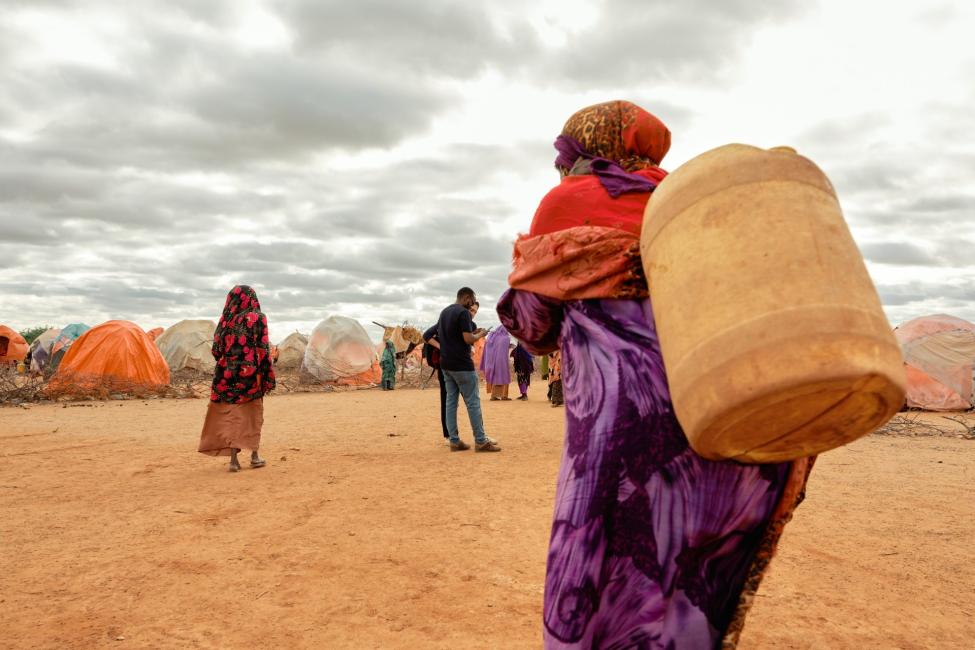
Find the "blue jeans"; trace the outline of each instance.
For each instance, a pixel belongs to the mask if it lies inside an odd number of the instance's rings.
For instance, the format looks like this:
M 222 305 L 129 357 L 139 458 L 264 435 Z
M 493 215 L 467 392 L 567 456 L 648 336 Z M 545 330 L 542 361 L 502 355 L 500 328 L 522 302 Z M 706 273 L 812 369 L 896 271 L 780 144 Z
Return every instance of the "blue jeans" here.
M 453 371 L 444 369 L 443 373 L 446 390 L 446 424 L 450 440 L 453 444 L 459 441 L 459 435 L 457 422 L 458 394 L 462 395 L 466 405 L 475 440 L 479 444 L 485 442 L 487 438 L 484 430 L 480 402 L 478 377 L 476 371 Z

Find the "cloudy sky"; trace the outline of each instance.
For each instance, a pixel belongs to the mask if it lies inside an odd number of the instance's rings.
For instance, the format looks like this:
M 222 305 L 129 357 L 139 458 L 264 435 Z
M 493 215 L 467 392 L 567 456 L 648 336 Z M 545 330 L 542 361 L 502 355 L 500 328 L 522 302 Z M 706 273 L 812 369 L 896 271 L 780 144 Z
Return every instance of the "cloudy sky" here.
M 476 288 L 485 307 L 478 324 L 496 323 L 492 306 L 506 285 L 512 239 L 528 226 L 538 200 L 557 181 L 551 144 L 568 115 L 587 104 L 618 98 L 634 100 L 664 120 L 673 132 L 673 148 L 662 166 L 671 170 L 703 151 L 733 141 L 765 146 L 792 144 L 831 176 L 892 323 L 939 310 L 975 320 L 975 11 L 971 2 L 930 2 L 689 0 L 679 3 L 652 0 L 451 2 L 439 0 L 184 0 L 115 2 L 92 0 L 1 0 L 0 21 L 0 321 L 16 327 L 125 318 L 147 327 L 218 315 L 225 292 L 238 281 L 257 287 L 276 340 L 336 313 L 369 321 L 430 323 L 462 284 Z

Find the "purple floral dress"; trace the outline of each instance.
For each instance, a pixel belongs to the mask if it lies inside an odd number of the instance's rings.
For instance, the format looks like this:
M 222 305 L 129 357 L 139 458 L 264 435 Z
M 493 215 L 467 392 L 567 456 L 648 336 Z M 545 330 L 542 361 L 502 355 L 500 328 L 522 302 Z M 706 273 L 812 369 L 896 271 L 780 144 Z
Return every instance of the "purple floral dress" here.
M 692 451 L 674 415 L 649 300 L 598 299 L 563 302 L 527 292 L 508 290 L 497 308 L 503 325 L 535 355 L 561 348 L 567 423 L 548 558 L 544 600 L 544 639 L 546 648 L 717 648 L 732 618 L 750 566 L 789 474 L 790 464 L 754 465 L 707 461 Z

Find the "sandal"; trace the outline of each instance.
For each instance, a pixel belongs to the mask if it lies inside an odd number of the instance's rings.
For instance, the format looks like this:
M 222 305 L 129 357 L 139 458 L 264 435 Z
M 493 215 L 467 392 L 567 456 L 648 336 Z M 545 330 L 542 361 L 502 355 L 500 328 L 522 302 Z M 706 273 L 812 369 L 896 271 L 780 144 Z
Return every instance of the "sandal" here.
M 252 460 L 250 464 L 251 468 L 254 469 L 260 468 L 266 466 L 266 460 L 260 458 L 256 461 Z

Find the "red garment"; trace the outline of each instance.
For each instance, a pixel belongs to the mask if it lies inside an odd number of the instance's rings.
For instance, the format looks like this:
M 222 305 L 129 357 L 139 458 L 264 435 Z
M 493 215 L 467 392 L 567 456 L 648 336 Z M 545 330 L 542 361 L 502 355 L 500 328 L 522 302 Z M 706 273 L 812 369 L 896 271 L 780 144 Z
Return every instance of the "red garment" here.
M 639 238 L 642 227 L 644 210 L 651 194 L 640 192 L 627 193 L 612 199 L 594 175 L 565 176 L 567 177 L 543 198 L 536 212 L 529 235 L 519 238 L 515 245 L 513 270 L 509 277 L 509 286 L 562 300 L 597 298 L 644 298 L 649 295 L 640 259 Z M 635 172 L 658 183 L 666 177 L 667 171 L 655 167 Z
M 596 176 L 590 175 L 565 176 L 565 178 L 543 198 L 534 216 L 529 236 L 542 235 L 578 226 L 598 226 L 627 231 L 639 237 L 642 226 L 644 209 L 651 194 L 640 192 L 625 193 L 614 199 L 610 197 Z M 668 173 L 657 166 L 634 172 L 659 184 Z

